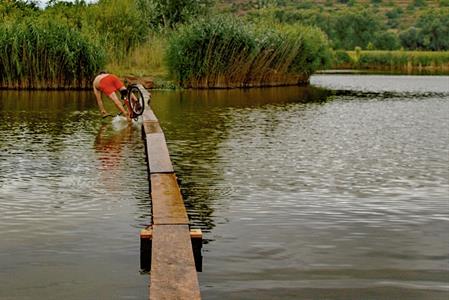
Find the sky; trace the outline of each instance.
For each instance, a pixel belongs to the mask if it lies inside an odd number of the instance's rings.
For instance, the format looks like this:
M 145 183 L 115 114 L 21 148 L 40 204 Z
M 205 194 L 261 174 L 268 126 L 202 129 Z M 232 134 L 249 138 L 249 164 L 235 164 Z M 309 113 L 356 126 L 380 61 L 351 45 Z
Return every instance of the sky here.
M 39 7 L 45 7 L 49 1 L 50 0 L 39 0 L 35 1 L 39 4 Z M 85 0 L 87 4 L 88 3 L 92 3 L 98 1 L 96 0 Z M 74 2 L 74 0 L 64 0 L 64 2 Z

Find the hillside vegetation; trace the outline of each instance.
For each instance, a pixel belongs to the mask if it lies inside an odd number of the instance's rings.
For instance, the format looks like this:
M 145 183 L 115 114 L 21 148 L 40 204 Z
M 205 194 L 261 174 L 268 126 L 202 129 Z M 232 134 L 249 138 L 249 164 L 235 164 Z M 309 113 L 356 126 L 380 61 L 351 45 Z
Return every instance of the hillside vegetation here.
M 371 50 L 377 49 L 382 50 L 394 50 L 402 48 L 409 50 L 419 50 L 442 51 L 449 50 L 449 0 L 403 0 L 399 1 L 385 0 L 285 0 L 222 0 L 221 8 L 249 19 L 271 19 L 278 23 L 299 24 L 305 24 L 319 27 L 327 34 L 334 49 L 352 50 L 356 47 Z
M 373 50 L 449 51 L 449 0 L 419 0 L 401 1 L 379 0 L 209 0 L 101 0 L 91 5 L 82 0 L 70 2 L 53 0 L 42 10 L 34 0 L 0 0 L 0 86 L 8 88 L 82 88 L 88 86 L 95 73 L 104 68 L 122 76 L 151 76 L 157 86 L 171 86 L 170 82 L 187 87 L 231 87 L 294 84 L 305 82 L 314 71 L 331 66 L 332 61 L 354 66 L 366 66 L 368 61 L 391 61 L 391 56 L 403 60 L 404 55 L 384 54 L 358 60 L 346 52 L 355 50 L 373 56 Z M 433 66 L 446 62 L 445 55 L 412 56 L 414 61 L 425 62 Z

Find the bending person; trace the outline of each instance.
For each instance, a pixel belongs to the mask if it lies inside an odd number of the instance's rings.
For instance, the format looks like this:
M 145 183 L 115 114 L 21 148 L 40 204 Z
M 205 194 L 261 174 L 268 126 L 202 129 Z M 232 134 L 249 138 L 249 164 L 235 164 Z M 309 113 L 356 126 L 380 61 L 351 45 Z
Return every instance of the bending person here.
M 93 82 L 93 88 L 100 111 L 103 117 L 109 116 L 104 107 L 102 99 L 101 92 L 111 99 L 117 107 L 127 119 L 128 121 L 132 121 L 131 120 L 130 112 L 127 112 L 121 102 L 117 96 L 116 92 L 120 92 L 122 98 L 127 96 L 127 90 L 123 83 L 118 79 L 115 75 L 104 72 L 100 72 L 95 78 Z

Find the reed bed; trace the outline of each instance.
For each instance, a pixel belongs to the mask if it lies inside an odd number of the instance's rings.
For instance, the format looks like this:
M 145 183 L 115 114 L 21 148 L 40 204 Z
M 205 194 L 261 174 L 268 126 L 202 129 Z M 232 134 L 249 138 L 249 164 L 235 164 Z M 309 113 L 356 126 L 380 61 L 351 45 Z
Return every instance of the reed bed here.
M 76 30 L 51 21 L 39 23 L 31 21 L 27 22 L 0 23 L 0 88 L 41 89 L 57 89 L 86 88 L 91 86 L 92 76 L 104 65 L 105 55 L 101 48 L 86 39 Z
M 388 70 L 393 71 L 400 71 L 410 73 L 416 71 L 445 72 L 449 71 L 449 51 L 440 51 L 436 52 L 430 51 L 362 51 L 358 52 L 352 51 L 347 52 L 352 60 L 349 62 L 345 62 L 347 67 L 363 69 Z
M 210 20 L 198 20 L 179 29 L 168 42 L 167 57 L 167 64 L 169 69 L 183 87 L 194 88 L 224 88 L 265 86 L 294 85 L 308 82 L 309 76 L 317 69 L 326 65 L 331 57 L 326 36 L 319 30 L 314 28 L 301 26 L 284 26 L 278 29 L 271 27 L 263 28 L 246 24 L 241 22 L 234 17 L 221 17 Z

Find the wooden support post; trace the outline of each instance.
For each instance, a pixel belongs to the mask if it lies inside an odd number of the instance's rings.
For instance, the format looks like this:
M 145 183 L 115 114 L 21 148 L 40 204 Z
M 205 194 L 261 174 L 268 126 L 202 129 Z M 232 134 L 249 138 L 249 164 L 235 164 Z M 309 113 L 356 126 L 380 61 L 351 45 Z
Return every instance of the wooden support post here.
M 151 260 L 152 238 L 152 230 L 151 226 L 141 230 L 140 235 L 140 266 L 141 272 L 146 273 L 150 271 L 151 269 Z
M 197 272 L 202 272 L 202 250 L 203 236 L 201 230 L 202 229 L 191 229 L 190 232 L 191 241 L 192 245 L 195 264 L 195 265 Z
M 141 255 L 140 264 L 142 273 L 147 273 L 151 271 L 151 263 L 152 239 L 152 226 L 148 226 L 147 228 L 141 230 L 140 234 L 141 246 Z M 192 246 L 194 258 L 195 266 L 197 272 L 202 272 L 202 237 L 203 237 L 201 229 L 190 229 L 190 235 Z

